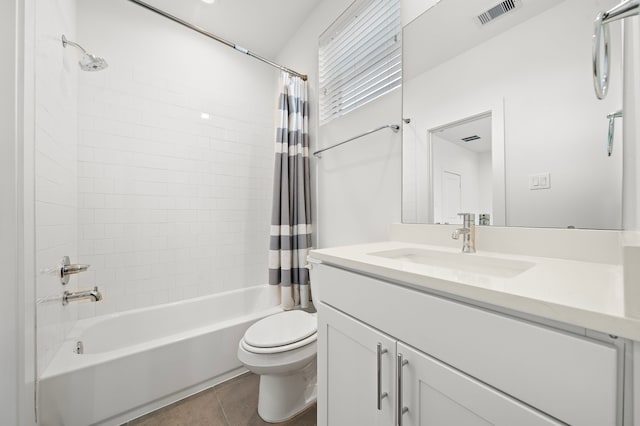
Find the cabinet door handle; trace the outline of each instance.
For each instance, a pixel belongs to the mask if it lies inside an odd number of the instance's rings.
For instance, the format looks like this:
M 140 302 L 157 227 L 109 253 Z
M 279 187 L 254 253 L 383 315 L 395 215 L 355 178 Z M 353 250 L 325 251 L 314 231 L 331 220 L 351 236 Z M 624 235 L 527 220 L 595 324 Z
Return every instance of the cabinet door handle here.
M 389 395 L 387 392 L 382 393 L 382 355 L 388 352 L 387 350 L 382 348 L 382 344 L 378 342 L 377 347 L 377 409 L 380 410 L 382 409 L 382 400 Z
M 398 353 L 397 358 L 397 426 L 403 426 L 403 415 L 410 410 L 403 405 L 403 373 L 402 368 L 409 363 L 408 361 L 403 359 L 403 355 L 400 353 Z

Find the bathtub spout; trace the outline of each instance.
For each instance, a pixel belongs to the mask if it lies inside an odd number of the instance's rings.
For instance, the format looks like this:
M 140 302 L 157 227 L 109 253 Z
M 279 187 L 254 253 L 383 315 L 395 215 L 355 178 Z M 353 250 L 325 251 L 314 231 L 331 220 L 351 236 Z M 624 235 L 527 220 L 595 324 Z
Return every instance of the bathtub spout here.
M 93 290 L 89 290 L 76 292 L 71 292 L 65 291 L 63 295 L 63 305 L 65 305 L 72 301 L 76 301 L 88 299 L 93 302 L 97 302 L 102 300 L 102 295 L 96 285 Z

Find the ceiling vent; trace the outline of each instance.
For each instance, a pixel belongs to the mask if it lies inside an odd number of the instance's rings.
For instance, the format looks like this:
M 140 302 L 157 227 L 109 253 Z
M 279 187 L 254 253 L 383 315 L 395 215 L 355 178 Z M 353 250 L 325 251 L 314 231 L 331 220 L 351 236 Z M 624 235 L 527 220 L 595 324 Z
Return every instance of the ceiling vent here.
M 506 0 L 491 8 L 478 16 L 479 21 L 483 25 L 485 25 L 491 21 L 502 15 L 515 9 L 517 5 L 516 0 Z
M 481 138 L 477 135 L 472 135 L 474 136 L 470 136 L 462 138 L 461 140 L 465 142 L 469 142 L 480 139 Z

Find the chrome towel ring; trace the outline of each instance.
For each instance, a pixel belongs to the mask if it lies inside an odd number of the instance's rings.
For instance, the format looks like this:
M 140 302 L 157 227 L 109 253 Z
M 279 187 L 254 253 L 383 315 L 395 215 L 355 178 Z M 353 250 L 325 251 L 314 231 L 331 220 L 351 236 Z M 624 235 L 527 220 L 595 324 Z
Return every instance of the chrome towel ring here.
M 593 79 L 595 92 L 598 99 L 604 99 L 607 94 L 609 83 L 610 61 L 610 34 L 607 24 L 614 21 L 637 15 L 640 13 L 640 0 L 626 0 L 616 6 L 605 12 L 600 12 L 596 17 L 594 23 L 594 32 L 592 40 L 592 61 Z M 601 59 L 601 54 L 604 55 Z
M 610 33 L 608 25 L 603 23 L 603 18 L 606 12 L 600 12 L 597 16 L 594 22 L 594 31 L 592 43 L 592 60 L 593 80 L 595 93 L 598 99 L 603 99 L 606 97 L 608 90 L 610 67 Z M 601 47 L 604 55 L 601 62 Z

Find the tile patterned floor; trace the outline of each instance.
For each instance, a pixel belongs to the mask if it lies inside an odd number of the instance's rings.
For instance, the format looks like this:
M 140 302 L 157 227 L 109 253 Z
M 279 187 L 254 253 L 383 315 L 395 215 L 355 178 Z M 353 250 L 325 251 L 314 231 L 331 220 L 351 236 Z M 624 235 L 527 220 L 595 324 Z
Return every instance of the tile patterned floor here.
M 127 426 L 252 426 L 273 425 L 263 421 L 257 414 L 259 376 L 251 373 L 243 375 L 139 418 L 125 424 Z M 276 424 L 280 426 L 316 426 L 316 407 L 315 405 L 305 411 L 289 421 Z

